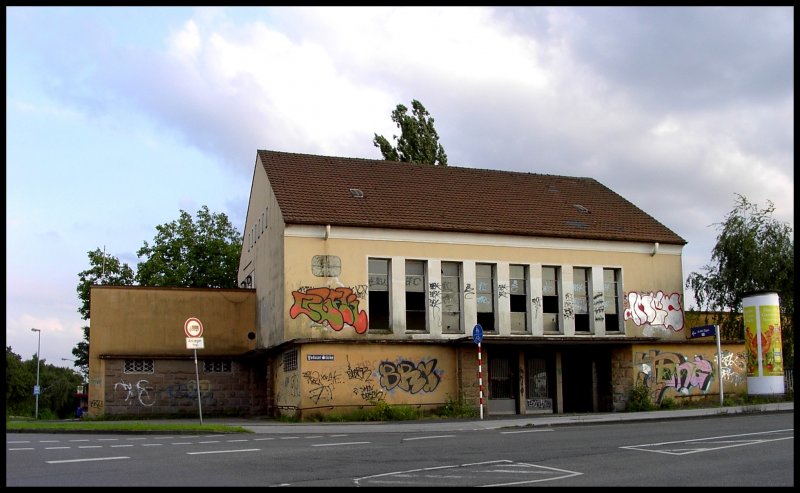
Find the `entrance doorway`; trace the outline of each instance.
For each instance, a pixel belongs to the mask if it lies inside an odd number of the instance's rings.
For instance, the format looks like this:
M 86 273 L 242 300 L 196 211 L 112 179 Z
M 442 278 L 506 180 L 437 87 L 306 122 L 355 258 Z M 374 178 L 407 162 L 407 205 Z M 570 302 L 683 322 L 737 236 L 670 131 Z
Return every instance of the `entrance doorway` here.
M 518 404 L 517 406 L 518 393 L 517 354 L 499 353 L 497 354 L 489 354 L 488 363 L 488 392 L 487 407 L 489 414 L 517 414 Z

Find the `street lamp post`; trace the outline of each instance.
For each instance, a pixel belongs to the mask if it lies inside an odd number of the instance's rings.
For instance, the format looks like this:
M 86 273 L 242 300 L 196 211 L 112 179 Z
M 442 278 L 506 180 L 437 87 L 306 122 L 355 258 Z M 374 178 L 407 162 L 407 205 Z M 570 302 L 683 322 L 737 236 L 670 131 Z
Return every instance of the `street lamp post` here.
M 33 328 L 31 330 L 38 333 L 37 352 L 37 362 L 36 385 L 34 391 L 36 404 L 35 405 L 35 419 L 38 419 L 38 409 L 40 388 L 39 385 L 39 378 L 40 354 L 41 330 Z

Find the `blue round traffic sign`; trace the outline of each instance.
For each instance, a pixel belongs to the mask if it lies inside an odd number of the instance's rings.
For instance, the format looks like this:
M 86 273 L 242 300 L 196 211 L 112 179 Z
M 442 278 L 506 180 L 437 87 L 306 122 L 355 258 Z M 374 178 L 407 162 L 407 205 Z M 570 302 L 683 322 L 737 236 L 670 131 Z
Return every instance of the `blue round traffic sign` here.
M 483 338 L 483 330 L 481 325 L 480 324 L 476 324 L 473 330 L 473 335 L 472 333 L 473 340 L 476 344 L 480 344 Z

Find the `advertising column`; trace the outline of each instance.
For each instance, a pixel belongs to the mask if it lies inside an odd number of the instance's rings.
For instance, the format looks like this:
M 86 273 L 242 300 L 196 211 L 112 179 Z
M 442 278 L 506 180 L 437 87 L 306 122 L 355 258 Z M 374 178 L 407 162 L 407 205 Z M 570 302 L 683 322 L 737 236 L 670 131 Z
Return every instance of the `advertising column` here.
M 749 395 L 772 394 L 784 394 L 784 375 L 781 338 L 779 300 L 777 293 L 760 293 L 743 297 L 743 317 L 745 328 L 745 343 L 747 354 L 747 386 Z

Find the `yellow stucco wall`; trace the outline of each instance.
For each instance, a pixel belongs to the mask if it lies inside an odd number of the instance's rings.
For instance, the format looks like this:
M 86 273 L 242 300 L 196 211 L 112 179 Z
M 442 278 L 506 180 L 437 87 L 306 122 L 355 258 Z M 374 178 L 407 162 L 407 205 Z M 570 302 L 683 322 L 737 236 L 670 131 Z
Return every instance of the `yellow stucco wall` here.
M 518 264 L 563 266 L 562 294 L 571 293 L 571 267 L 594 267 L 598 273 L 603 268 L 620 269 L 622 287 L 621 300 L 626 335 L 658 337 L 664 339 L 684 340 L 682 271 L 680 247 L 673 247 L 672 253 L 651 254 L 647 251 L 629 251 L 591 250 L 604 244 L 587 242 L 565 243 L 571 248 L 535 248 L 457 243 L 466 236 L 456 235 L 439 235 L 435 241 L 410 241 L 415 237 L 410 234 L 408 239 L 400 241 L 337 238 L 335 227 L 327 240 L 322 237 L 320 228 L 320 236 L 285 236 L 285 285 L 284 289 L 285 339 L 302 338 L 382 338 L 388 335 L 360 332 L 347 324 L 339 331 L 306 316 L 294 295 L 318 287 L 337 291 L 330 296 L 351 295 L 354 314 L 369 313 L 368 286 L 368 258 L 399 258 L 427 260 L 432 263 L 444 261 Z M 333 254 L 341 260 L 341 273 L 335 277 L 316 277 L 311 272 L 312 257 Z M 463 308 L 463 334 L 469 335 L 475 322 L 473 311 L 466 300 Z M 531 269 L 531 297 L 541 296 L 540 270 Z M 395 327 L 388 337 L 398 339 L 409 338 L 401 327 Z M 597 281 L 590 296 L 602 295 L 602 281 Z M 393 278 L 393 288 L 404 289 L 404 280 Z M 501 327 L 505 319 L 500 318 Z
M 310 343 L 289 350 L 296 351 L 296 369 L 286 369 L 282 363 L 276 371 L 276 406 L 283 414 L 323 412 L 334 410 L 340 412 L 381 402 L 393 405 L 418 405 L 432 407 L 443 405 L 449 400 L 457 400 L 458 387 L 455 349 L 434 345 L 408 345 L 386 344 L 374 345 L 352 344 L 320 344 Z

